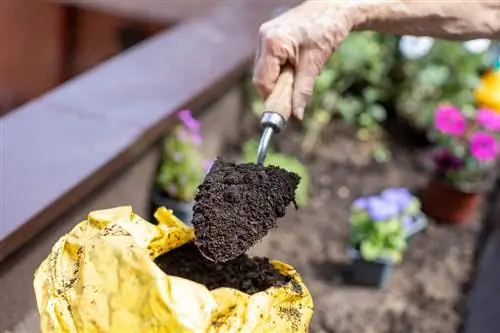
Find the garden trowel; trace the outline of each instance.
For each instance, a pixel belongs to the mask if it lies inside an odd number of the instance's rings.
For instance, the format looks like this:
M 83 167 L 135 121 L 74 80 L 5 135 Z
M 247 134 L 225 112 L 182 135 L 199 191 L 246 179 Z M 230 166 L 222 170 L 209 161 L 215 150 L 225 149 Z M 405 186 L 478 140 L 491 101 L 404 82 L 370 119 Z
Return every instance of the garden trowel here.
M 294 79 L 294 71 L 292 65 L 285 65 L 282 69 L 280 76 L 279 76 L 274 89 L 267 99 L 264 104 L 264 111 L 261 116 L 260 125 L 262 131 L 257 153 L 257 164 L 263 165 L 266 157 L 271 138 L 274 133 L 279 133 L 285 126 L 292 112 L 292 95 Z
M 292 93 L 294 81 L 294 71 L 292 66 L 287 65 L 283 67 L 278 78 L 274 89 L 264 103 L 264 110 L 261 116 L 260 124 L 262 133 L 257 153 L 257 164 L 263 167 L 272 135 L 281 131 L 285 126 L 292 112 Z M 193 224 L 195 228 L 195 232 L 208 239 L 209 228 L 204 227 L 204 223 L 208 221 L 204 214 L 198 214 L 197 207 L 206 207 L 207 203 L 195 202 Z M 220 212 L 223 219 L 231 221 L 231 214 L 240 212 L 224 211 L 228 205 L 222 205 L 217 208 L 218 203 L 210 202 L 212 212 Z M 244 253 L 250 248 L 241 247 L 237 250 L 228 252 L 224 251 L 224 261 L 219 258 L 218 262 L 223 262 L 231 260 Z M 197 247 L 205 258 L 213 262 L 217 261 L 215 257 L 208 255 L 204 246 L 197 243 Z M 247 200 L 251 200 L 250 204 L 246 204 L 256 210 L 261 210 L 259 204 L 263 201 L 256 200 L 250 196 L 246 196 Z M 229 233 L 221 237 L 227 246 L 229 241 L 238 244 L 239 240 Z M 264 231 L 261 236 L 265 236 L 272 224 L 267 221 L 260 221 L 259 225 L 261 225 Z M 220 171 L 217 163 L 214 163 L 207 176 Z M 202 198 L 203 190 L 208 190 L 210 187 L 200 187 L 197 197 Z M 281 181 L 284 179 L 277 177 L 266 180 L 270 182 Z M 220 251 L 216 247 L 211 250 Z M 237 221 L 239 217 L 235 216 L 234 220 Z M 257 168 L 253 170 L 262 170 L 262 168 Z M 205 197 L 209 198 L 212 196 L 208 195 Z M 236 164 L 230 167 L 235 168 Z M 231 198 L 231 193 L 227 196 Z M 224 198 L 224 194 L 220 197 Z M 200 230 L 196 230 L 197 226 Z M 295 191 L 296 187 L 292 190 Z

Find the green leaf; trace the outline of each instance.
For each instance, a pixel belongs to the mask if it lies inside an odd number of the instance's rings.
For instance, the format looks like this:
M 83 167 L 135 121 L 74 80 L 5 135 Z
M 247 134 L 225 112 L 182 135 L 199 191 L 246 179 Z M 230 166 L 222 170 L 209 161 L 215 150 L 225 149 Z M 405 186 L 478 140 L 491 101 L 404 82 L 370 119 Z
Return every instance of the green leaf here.
M 372 152 L 373 159 L 378 163 L 384 163 L 390 160 L 391 158 L 391 152 L 384 146 L 379 144 L 375 146 Z
M 413 216 L 417 214 L 421 211 L 421 203 L 419 199 L 417 198 L 413 198 L 412 202 L 408 205 L 403 214 L 406 216 Z
M 362 257 L 366 260 L 371 261 L 379 259 L 382 251 L 381 250 L 380 245 L 372 242 L 373 241 L 368 240 L 361 243 L 360 250 Z
M 365 102 L 369 103 L 373 103 L 377 102 L 380 98 L 381 94 L 380 93 L 376 88 L 371 87 L 367 87 L 363 90 L 362 94 L 365 101 Z
M 427 68 L 423 69 L 418 76 L 417 79 L 421 84 L 426 84 L 440 86 L 444 84 L 449 78 L 451 73 L 450 68 L 446 66 L 432 65 Z
M 386 120 L 387 115 L 386 110 L 382 105 L 378 104 L 373 104 L 368 107 L 367 111 L 373 118 L 379 122 L 382 122 Z

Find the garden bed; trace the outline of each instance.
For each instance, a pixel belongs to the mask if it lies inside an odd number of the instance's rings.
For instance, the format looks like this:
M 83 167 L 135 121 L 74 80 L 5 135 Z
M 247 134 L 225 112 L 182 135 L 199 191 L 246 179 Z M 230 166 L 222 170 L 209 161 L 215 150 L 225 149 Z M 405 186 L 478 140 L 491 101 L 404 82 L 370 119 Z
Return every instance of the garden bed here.
M 273 231 L 251 251 L 252 254 L 266 256 L 290 263 L 298 270 L 313 295 L 315 306 L 315 313 L 310 332 L 361 333 L 387 333 L 391 332 L 420 333 L 455 333 L 459 331 L 466 314 L 466 296 L 470 279 L 474 270 L 474 257 L 480 226 L 478 222 L 455 228 L 431 224 L 428 229 L 413 238 L 402 264 L 398 266 L 385 290 L 379 291 L 360 287 L 348 286 L 343 283 L 343 276 L 348 259 L 346 251 L 347 241 L 349 206 L 356 197 L 363 194 L 371 194 L 390 186 L 404 186 L 418 191 L 429 178 L 420 153 L 392 143 L 391 148 L 394 154 L 392 161 L 382 165 L 370 161 L 370 150 L 354 138 L 354 131 L 338 123 L 333 123 L 325 133 L 323 141 L 317 147 L 315 156 L 305 157 L 296 153 L 308 167 L 311 175 L 310 198 L 309 207 L 295 211 L 292 206 L 287 216 L 279 222 L 279 228 Z M 289 153 L 300 151 L 301 136 L 290 128 L 275 138 L 281 151 Z M 233 149 L 228 149 L 226 155 L 235 157 Z

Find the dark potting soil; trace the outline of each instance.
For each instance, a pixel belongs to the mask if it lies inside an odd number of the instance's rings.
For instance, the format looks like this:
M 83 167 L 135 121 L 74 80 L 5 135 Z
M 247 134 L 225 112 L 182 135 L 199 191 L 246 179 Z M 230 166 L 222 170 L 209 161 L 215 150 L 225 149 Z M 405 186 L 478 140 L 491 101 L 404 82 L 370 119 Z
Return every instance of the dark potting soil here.
M 418 191 L 426 185 L 431 173 L 427 165 L 427 150 L 413 149 L 398 144 L 403 140 L 387 141 L 393 152 L 393 158 L 385 164 L 372 162 L 371 155 L 372 142 L 362 142 L 357 139 L 355 129 L 340 122 L 333 122 L 324 132 L 310 156 L 300 151 L 305 136 L 299 131 L 292 131 L 290 127 L 274 139 L 275 149 L 281 152 L 295 155 L 306 164 L 311 175 L 308 206 L 287 214 L 279 222 L 278 228 L 271 230 L 267 236 L 249 251 L 249 255 L 268 256 L 290 264 L 299 272 L 314 300 L 314 315 L 309 332 L 364 333 L 461 333 L 460 327 L 467 315 L 467 290 L 474 267 L 474 260 L 478 236 L 482 224 L 479 220 L 457 227 L 430 223 L 426 230 L 413 236 L 402 263 L 396 267 L 385 290 L 380 290 L 346 284 L 344 279 L 347 265 L 350 261 L 347 251 L 349 230 L 349 206 L 358 196 L 376 193 L 390 186 L 403 186 Z M 226 158 L 237 158 L 239 153 L 238 140 L 232 140 L 224 150 Z M 258 135 L 258 118 L 255 131 L 242 138 L 239 143 Z
M 192 223 L 195 229 L 196 245 L 203 254 L 217 262 L 223 262 L 233 259 L 246 252 L 267 234 L 269 230 L 276 227 L 277 219 L 284 216 L 288 205 L 295 200 L 295 191 L 301 179 L 298 175 L 278 167 L 270 166 L 263 167 L 252 163 L 237 164 L 217 158 L 205 179 L 199 187 L 195 198 L 194 213 Z
M 291 280 L 290 278 L 282 275 L 275 269 L 268 258 L 263 258 L 259 257 L 251 258 L 246 255 L 240 256 L 234 260 L 224 263 L 214 263 L 204 258 L 193 243 L 189 243 L 179 248 L 169 252 L 156 259 L 156 263 L 166 274 L 180 277 L 188 279 L 204 285 L 210 290 L 222 287 L 227 287 L 237 289 L 248 294 L 253 294 L 267 289 L 273 286 L 283 286 Z

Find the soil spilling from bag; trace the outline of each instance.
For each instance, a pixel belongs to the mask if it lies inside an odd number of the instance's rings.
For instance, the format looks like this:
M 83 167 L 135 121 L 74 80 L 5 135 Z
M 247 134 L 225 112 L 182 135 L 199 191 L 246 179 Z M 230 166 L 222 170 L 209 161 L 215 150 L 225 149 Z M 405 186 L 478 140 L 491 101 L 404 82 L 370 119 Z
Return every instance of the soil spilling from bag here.
M 156 263 L 166 274 L 180 277 L 188 279 L 204 285 L 210 290 L 222 287 L 227 287 L 237 289 L 248 294 L 254 294 L 274 286 L 282 286 L 290 282 L 290 278 L 282 275 L 275 269 L 268 258 L 251 258 L 246 255 L 241 256 L 231 261 L 224 263 L 214 263 L 204 258 L 193 243 L 188 244 L 167 253 L 157 258 Z
M 225 262 L 235 258 L 245 253 L 271 230 L 276 227 L 277 219 L 284 216 L 288 205 L 295 200 L 295 192 L 300 181 L 300 177 L 296 174 L 280 168 L 272 166 L 263 167 L 252 163 L 237 164 L 217 158 L 205 179 L 199 187 L 195 198 L 194 213 L 192 222 L 195 230 L 196 246 L 206 256 L 217 262 Z

